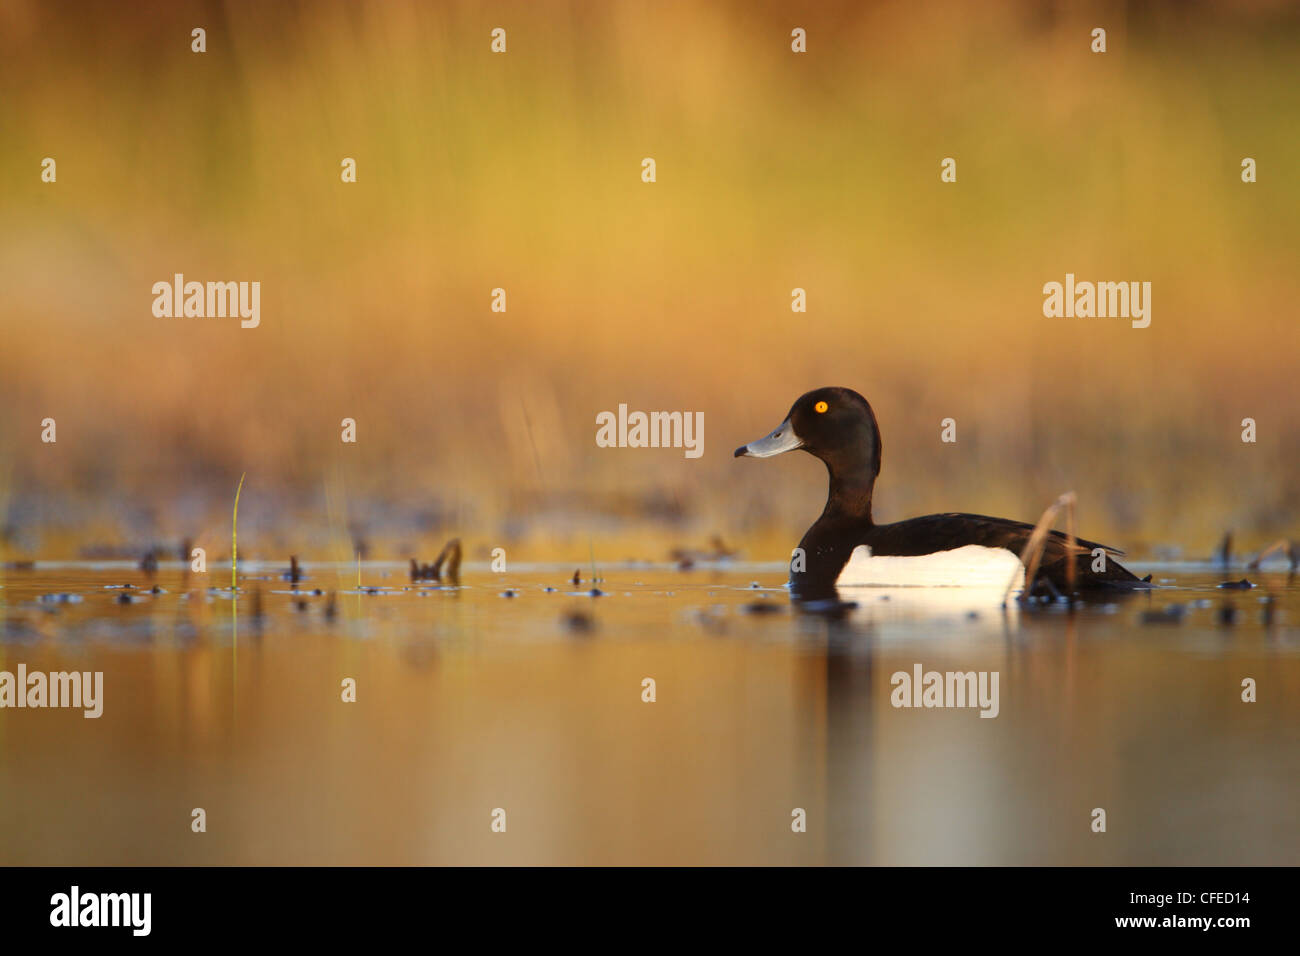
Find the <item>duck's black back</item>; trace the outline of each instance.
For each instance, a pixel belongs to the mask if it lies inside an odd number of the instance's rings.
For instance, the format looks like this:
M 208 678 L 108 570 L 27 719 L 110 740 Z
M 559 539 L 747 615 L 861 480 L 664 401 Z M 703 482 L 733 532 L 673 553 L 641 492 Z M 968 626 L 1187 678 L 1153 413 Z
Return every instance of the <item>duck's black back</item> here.
M 806 570 L 801 575 L 792 564 L 791 589 L 802 598 L 823 598 L 833 594 L 835 581 L 858 545 L 867 545 L 873 556 L 921 556 L 943 552 L 970 545 L 1004 549 L 1021 559 L 1035 526 L 1024 522 L 967 513 L 946 513 L 920 517 L 877 526 L 868 518 L 824 515 L 808 531 L 801 542 Z M 1076 538 L 1074 552 L 1070 552 L 1065 534 L 1052 530 L 1045 541 L 1038 574 L 1064 594 L 1068 585 L 1068 561 L 1076 562 L 1076 588 L 1081 590 L 1142 588 L 1148 585 L 1113 559 L 1123 552 L 1090 540 Z

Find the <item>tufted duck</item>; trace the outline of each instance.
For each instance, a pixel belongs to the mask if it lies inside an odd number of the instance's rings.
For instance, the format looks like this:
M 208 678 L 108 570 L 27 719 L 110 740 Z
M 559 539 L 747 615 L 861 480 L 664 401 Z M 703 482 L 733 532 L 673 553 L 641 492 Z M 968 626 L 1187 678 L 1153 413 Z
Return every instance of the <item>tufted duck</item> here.
M 848 388 L 822 388 L 804 394 L 794 404 L 785 420 L 767 436 L 736 449 L 734 455 L 764 458 L 801 448 L 825 462 L 829 475 L 829 493 L 824 512 L 803 537 L 791 567 L 791 589 L 796 597 L 807 600 L 834 597 L 836 585 L 1006 585 L 1015 573 L 1025 574 L 1020 560 L 1035 526 L 1006 519 L 959 513 L 929 515 L 889 524 L 875 524 L 871 512 L 873 487 L 881 465 L 881 439 L 873 410 L 862 396 Z M 1124 552 L 1079 538 L 1071 555 L 1065 534 L 1053 531 L 1046 539 L 1036 580 L 1064 594 L 1067 587 L 1067 561 L 1076 561 L 1078 590 L 1128 590 L 1151 586 L 1110 558 Z M 1096 549 L 1106 553 L 1103 560 L 1093 556 Z

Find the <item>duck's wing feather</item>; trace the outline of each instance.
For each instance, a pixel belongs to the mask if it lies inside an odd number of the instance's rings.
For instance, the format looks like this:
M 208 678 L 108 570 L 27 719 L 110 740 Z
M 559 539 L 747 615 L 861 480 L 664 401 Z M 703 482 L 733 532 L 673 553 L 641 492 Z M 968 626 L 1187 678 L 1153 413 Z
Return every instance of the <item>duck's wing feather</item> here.
M 965 513 L 946 513 L 913 518 L 891 524 L 874 526 L 866 537 L 873 555 L 919 555 L 950 550 L 968 545 L 1008 549 L 1020 557 L 1034 529 L 1034 525 L 1012 520 Z M 1067 537 L 1062 532 L 1053 530 L 1045 541 L 1043 563 L 1049 563 L 1067 556 Z M 1085 539 L 1075 538 L 1074 554 L 1090 553 L 1099 548 L 1111 555 L 1120 556 L 1124 554 L 1122 550 Z

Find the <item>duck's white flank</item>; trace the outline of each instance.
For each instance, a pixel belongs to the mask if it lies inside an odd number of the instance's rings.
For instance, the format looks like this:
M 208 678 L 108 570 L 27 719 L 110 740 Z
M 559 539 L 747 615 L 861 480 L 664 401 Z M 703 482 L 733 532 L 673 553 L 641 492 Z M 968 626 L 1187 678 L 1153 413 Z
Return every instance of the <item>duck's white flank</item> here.
M 867 546 L 861 545 L 854 550 L 836 582 L 837 586 L 942 587 L 993 587 L 1005 589 L 1014 579 L 1014 588 L 1022 588 L 1024 583 L 1024 566 L 1014 553 L 1006 549 L 969 545 L 946 551 L 917 556 L 872 556 Z

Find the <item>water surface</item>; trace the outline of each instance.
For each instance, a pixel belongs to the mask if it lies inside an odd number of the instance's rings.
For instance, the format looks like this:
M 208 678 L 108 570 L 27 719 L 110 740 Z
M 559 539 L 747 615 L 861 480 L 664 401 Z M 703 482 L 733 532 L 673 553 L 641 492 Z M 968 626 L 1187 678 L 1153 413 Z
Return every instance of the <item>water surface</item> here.
M 295 590 L 272 565 L 246 567 L 234 602 L 228 572 L 185 576 L 177 565 L 150 577 L 130 565 L 39 565 L 0 577 L 0 670 L 104 672 L 104 716 L 86 720 L 80 710 L 0 710 L 0 861 L 7 864 L 817 864 L 1204 864 L 1297 863 L 1300 846 L 1300 585 L 1286 574 L 1171 565 L 1153 569 L 1171 587 L 1106 606 L 1005 610 L 949 592 L 863 591 L 858 608 L 839 620 L 792 611 L 779 565 L 600 567 L 599 597 L 570 582 L 573 567 L 534 567 L 500 575 L 470 564 L 458 589 L 413 585 L 400 565 L 311 565 Z M 891 674 L 923 670 L 998 672 L 999 716 L 988 720 L 973 709 L 893 708 Z M 1245 576 L 1259 587 L 1229 592 L 1215 586 Z M 1258 702 L 1241 702 L 1243 678 L 1256 680 Z M 191 832 L 193 808 L 206 810 L 207 833 Z M 1106 833 L 1091 832 L 1093 808 L 1106 809 Z M 807 813 L 807 833 L 791 832 L 796 807 Z M 356 680 L 356 703 L 340 700 L 345 678 Z M 505 810 L 506 832 L 491 831 L 495 809 Z M 655 702 L 642 701 L 644 679 L 655 680 Z

